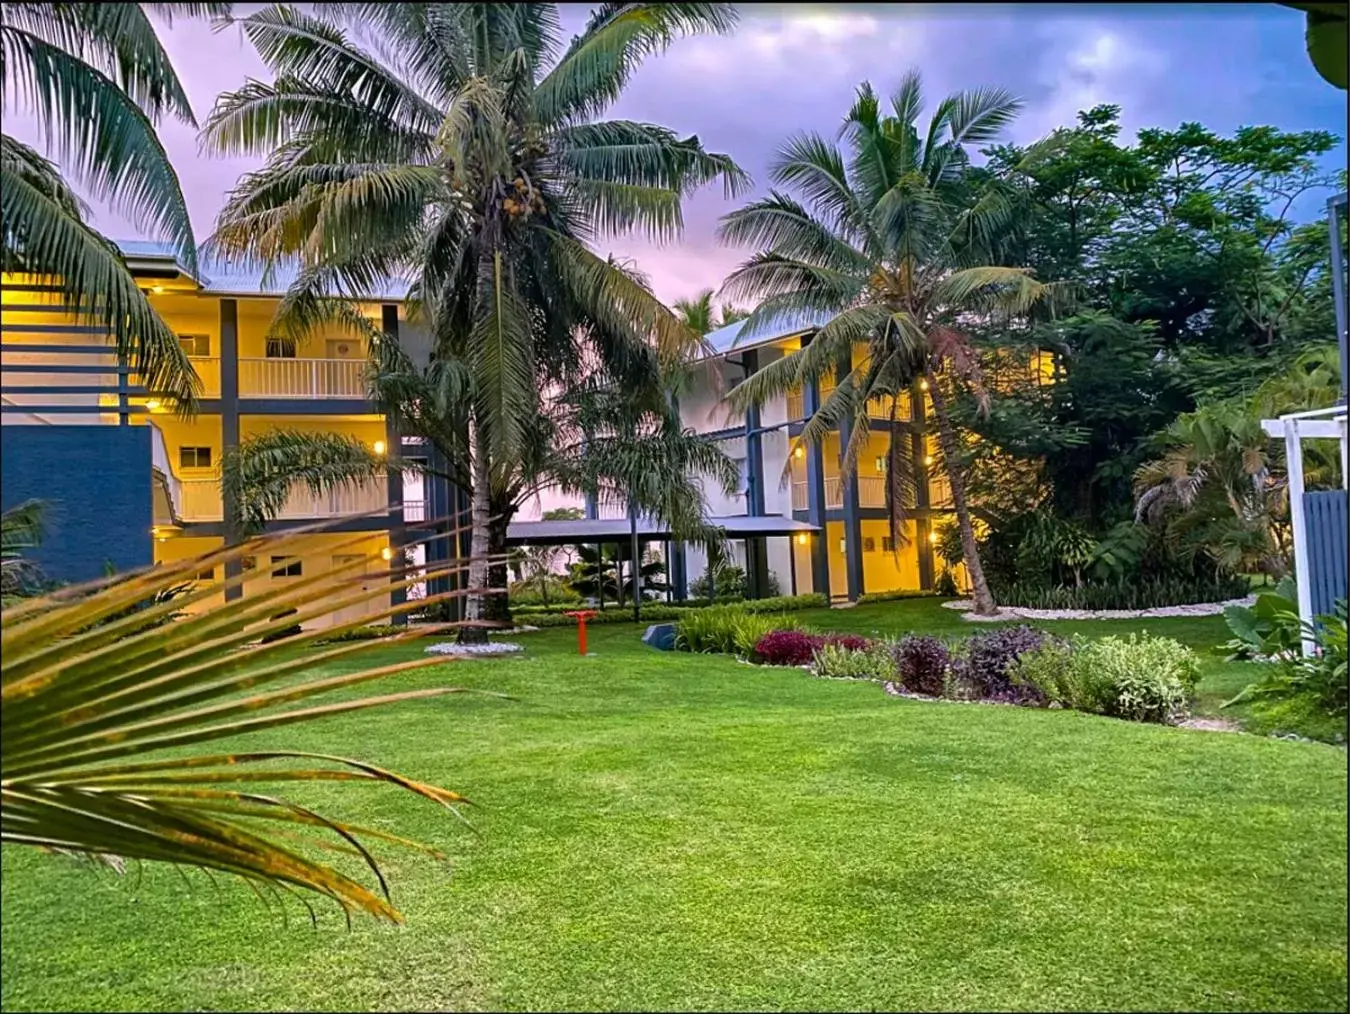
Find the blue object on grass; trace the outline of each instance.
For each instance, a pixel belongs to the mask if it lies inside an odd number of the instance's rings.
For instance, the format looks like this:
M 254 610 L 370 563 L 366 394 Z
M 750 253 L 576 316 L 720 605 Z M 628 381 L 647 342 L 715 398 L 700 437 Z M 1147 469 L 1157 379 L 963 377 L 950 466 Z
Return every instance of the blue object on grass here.
M 675 624 L 655 624 L 648 626 L 642 638 L 643 642 L 659 650 L 668 651 L 674 649 L 675 635 Z

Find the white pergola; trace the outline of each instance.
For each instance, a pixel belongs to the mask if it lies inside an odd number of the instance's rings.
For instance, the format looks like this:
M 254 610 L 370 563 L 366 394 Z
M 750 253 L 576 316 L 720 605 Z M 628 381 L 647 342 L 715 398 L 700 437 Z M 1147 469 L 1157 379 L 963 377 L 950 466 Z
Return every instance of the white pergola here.
M 1347 467 L 1347 405 L 1341 404 L 1333 407 L 1288 414 L 1273 420 L 1263 420 L 1262 428 L 1269 437 L 1285 440 L 1290 518 L 1293 531 L 1295 575 L 1300 619 L 1307 623 L 1314 621 L 1310 575 L 1310 538 L 1305 511 L 1305 485 L 1303 467 L 1303 441 L 1307 439 L 1336 439 L 1340 445 L 1341 473 L 1343 487 L 1350 489 Z M 1313 654 L 1314 643 L 1305 636 L 1301 643 L 1304 656 Z

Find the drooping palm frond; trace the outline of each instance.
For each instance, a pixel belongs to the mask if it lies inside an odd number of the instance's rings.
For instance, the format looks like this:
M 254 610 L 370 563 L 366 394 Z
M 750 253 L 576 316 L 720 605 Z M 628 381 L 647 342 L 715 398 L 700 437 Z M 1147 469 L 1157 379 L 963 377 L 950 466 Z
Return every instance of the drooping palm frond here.
M 387 593 L 363 578 L 366 560 L 221 606 L 209 603 L 243 580 L 242 576 L 197 585 L 183 598 L 129 611 L 210 569 L 258 552 L 287 558 L 295 551 L 297 534 L 258 540 L 131 576 L 69 589 L 6 609 L 0 622 L 0 706 L 0 836 L 4 841 L 91 856 L 162 861 L 236 874 L 255 886 L 317 892 L 351 911 L 398 921 L 382 871 L 363 839 L 391 842 L 440 854 L 382 829 L 357 826 L 261 790 L 261 786 L 333 780 L 392 784 L 453 810 L 464 797 L 361 761 L 284 749 L 220 751 L 216 744 L 253 732 L 386 705 L 459 692 L 437 687 L 321 704 L 319 696 L 444 661 L 423 659 L 309 679 L 305 671 L 344 662 L 364 646 L 356 642 L 298 656 L 293 648 L 412 608 L 412 604 L 377 607 L 361 620 L 267 644 L 268 633 Z M 316 859 L 314 847 L 345 853 L 368 868 L 376 884 L 368 886 L 351 872 Z M 439 574 L 408 575 L 398 568 L 390 572 L 390 591 Z M 155 623 L 162 613 L 187 608 L 188 615 L 172 623 Z M 210 744 L 208 752 L 183 753 Z
M 47 503 L 37 500 L 28 500 L 4 511 L 0 518 L 0 595 L 8 596 L 22 594 L 40 580 L 40 571 L 33 561 L 25 557 L 25 553 L 37 547 L 40 543 L 46 526 Z

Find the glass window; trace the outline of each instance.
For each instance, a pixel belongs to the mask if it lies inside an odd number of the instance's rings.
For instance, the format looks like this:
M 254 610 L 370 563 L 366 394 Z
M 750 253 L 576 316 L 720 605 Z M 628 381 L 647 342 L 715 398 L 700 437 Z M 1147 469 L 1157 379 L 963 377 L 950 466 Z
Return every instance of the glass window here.
M 294 340 L 286 339 L 273 339 L 269 338 L 266 342 L 265 354 L 267 358 L 296 358 L 296 344 Z
M 284 556 L 272 556 L 271 561 L 272 565 L 285 564 L 272 570 L 272 578 L 298 577 L 302 576 L 302 566 L 301 561 L 292 559 L 287 562 L 288 558 Z
M 193 357 L 210 357 L 210 335 L 198 334 L 179 334 L 178 340 L 186 355 Z
M 212 467 L 212 451 L 211 447 L 195 446 L 181 446 L 179 450 L 180 454 L 180 468 L 187 469 L 207 469 Z

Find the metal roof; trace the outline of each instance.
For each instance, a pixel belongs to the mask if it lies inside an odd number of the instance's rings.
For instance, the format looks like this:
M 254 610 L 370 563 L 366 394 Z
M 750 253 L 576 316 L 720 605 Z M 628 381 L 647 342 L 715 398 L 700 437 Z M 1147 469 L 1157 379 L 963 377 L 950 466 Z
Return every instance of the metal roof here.
M 719 356 L 760 346 L 824 326 L 834 315 L 829 313 L 810 312 L 801 314 L 777 314 L 749 330 L 745 329 L 748 320 L 738 321 L 715 330 L 704 336 L 714 355 Z
M 226 295 L 252 295 L 283 296 L 299 274 L 299 263 L 295 262 L 276 266 L 264 286 L 264 269 L 259 265 L 232 263 L 220 258 L 209 258 L 203 248 L 198 250 L 198 273 L 194 275 L 179 261 L 175 246 L 166 242 L 138 240 L 114 240 L 128 262 L 162 261 L 171 263 L 184 275 L 198 282 L 204 293 Z M 406 297 L 409 285 L 405 279 L 383 278 L 373 293 L 362 294 L 361 298 L 373 301 L 401 301 Z
M 628 518 L 552 521 L 514 521 L 508 527 L 507 544 L 542 544 L 549 545 L 622 541 L 631 537 L 631 524 Z M 729 538 L 742 538 L 748 536 L 788 536 L 819 531 L 818 526 L 779 515 L 752 516 L 738 515 L 707 518 L 708 523 L 723 528 Z M 639 538 L 646 541 L 672 538 L 669 528 L 648 518 L 639 518 L 636 525 Z

